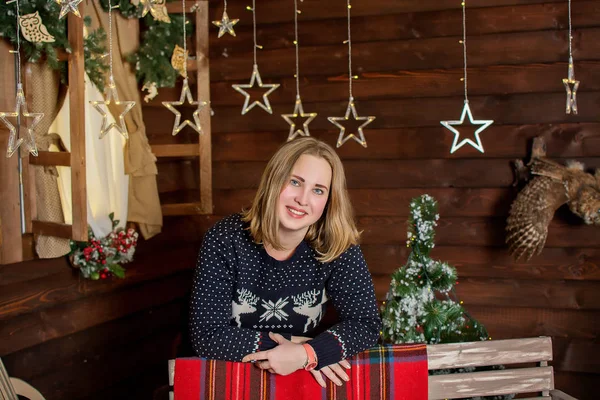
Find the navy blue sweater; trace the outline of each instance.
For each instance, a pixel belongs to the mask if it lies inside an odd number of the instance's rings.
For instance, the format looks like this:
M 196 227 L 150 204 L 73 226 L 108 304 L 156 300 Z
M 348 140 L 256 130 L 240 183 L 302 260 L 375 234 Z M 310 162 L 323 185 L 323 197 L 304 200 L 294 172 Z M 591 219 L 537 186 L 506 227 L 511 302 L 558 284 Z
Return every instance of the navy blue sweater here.
M 352 246 L 335 260 L 329 263 L 322 263 L 316 260 L 317 253 L 303 240 L 288 260 L 279 261 L 271 257 L 262 246 L 253 242 L 250 232 L 238 213 L 220 221 L 206 233 L 200 252 L 193 283 L 190 312 L 190 333 L 193 346 L 198 356 L 213 359 L 239 361 L 247 354 L 274 348 L 277 344 L 269 338 L 268 332 L 277 332 L 290 339 L 292 335 L 313 337 L 312 333 L 323 317 L 327 301 L 331 299 L 341 322 L 309 341 L 315 350 L 319 363 L 318 368 L 338 362 L 375 345 L 379 337 L 381 327 L 372 280 L 359 246 Z

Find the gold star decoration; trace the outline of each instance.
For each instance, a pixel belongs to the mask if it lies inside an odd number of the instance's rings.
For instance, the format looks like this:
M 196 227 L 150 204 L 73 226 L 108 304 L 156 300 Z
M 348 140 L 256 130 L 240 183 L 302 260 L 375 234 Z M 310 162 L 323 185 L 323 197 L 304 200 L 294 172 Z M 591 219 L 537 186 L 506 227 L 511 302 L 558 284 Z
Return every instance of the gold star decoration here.
M 26 100 L 23 92 L 22 85 L 19 83 L 17 87 L 16 103 L 14 112 L 0 112 L 0 120 L 6 125 L 9 130 L 9 139 L 6 153 L 6 157 L 10 158 L 21 145 L 24 141 L 28 150 L 33 156 L 38 156 L 38 152 L 35 140 L 35 135 L 34 130 L 44 116 L 44 113 L 32 113 L 28 112 Z M 15 118 L 18 120 L 19 116 L 29 119 L 33 119 L 31 123 L 27 125 L 27 138 L 26 142 L 23 138 L 17 138 L 17 129 L 6 117 Z
M 213 24 L 219 28 L 218 38 L 221 38 L 225 33 L 229 33 L 231 35 L 235 37 L 236 35 L 233 26 L 239 22 L 239 19 L 229 19 L 228 15 L 226 11 L 224 11 L 221 21 L 212 21 Z
M 484 153 L 484 149 L 479 134 L 493 123 L 493 120 L 474 120 L 470 108 L 468 100 L 465 100 L 460 120 L 448 121 L 440 121 L 441 124 L 449 130 L 454 133 L 454 139 L 450 153 L 453 153 L 467 143 L 482 153 Z M 466 116 L 468 116 L 469 122 L 472 125 L 481 125 L 474 133 L 476 142 L 475 142 L 468 138 L 460 140 L 460 144 L 458 141 L 460 137 L 460 132 L 452 126 L 458 126 L 463 125 Z
M 579 87 L 580 81 L 575 80 L 574 67 L 573 60 L 571 56 L 569 60 L 568 73 L 568 78 L 564 78 L 562 81 L 565 87 L 566 92 L 567 96 L 566 105 L 566 114 L 570 114 L 571 112 L 576 115 L 578 112 L 576 95 Z
M 140 0 L 140 2 L 142 6 L 142 17 L 144 17 L 148 14 L 147 13 L 151 11 L 153 7 L 153 0 Z
M 162 102 L 165 107 L 175 114 L 175 119 L 172 131 L 172 135 L 175 136 L 187 125 L 194 129 L 199 134 L 203 134 L 200 122 L 199 114 L 203 107 L 207 106 L 207 102 L 203 101 L 199 102 L 197 101 L 193 101 L 193 97 L 189 87 L 187 78 L 184 78 L 183 85 L 179 101 L 165 102 L 167 101 Z M 180 106 L 184 104 L 184 99 L 191 105 L 196 107 L 193 114 L 194 123 L 186 119 L 180 125 L 181 117 L 181 113 L 173 106 Z
M 57 0 L 57 2 L 61 7 L 60 13 L 59 15 L 59 19 L 62 19 L 67 13 L 71 12 L 78 17 L 81 17 L 80 12 L 79 14 L 78 5 L 84 0 Z
M 244 115 L 251 110 L 257 105 L 272 115 L 273 111 L 267 96 L 269 95 L 281 85 L 279 84 L 263 84 L 258 68 L 257 64 L 254 64 L 251 78 L 249 84 L 234 84 L 231 86 L 245 97 L 245 100 L 241 114 Z M 254 100 L 250 105 L 250 94 L 245 89 L 250 89 L 254 87 L 256 82 L 258 82 L 258 87 L 262 89 L 269 89 L 262 95 L 264 103 L 262 103 L 258 100 Z
M 364 135 L 363 128 L 375 120 L 376 117 L 373 116 L 359 117 L 355 105 L 353 97 L 350 97 L 344 117 L 328 117 L 328 120 L 340 129 L 340 133 L 337 142 L 337 148 L 341 147 L 347 140 L 353 139 L 366 148 L 368 146 Z M 337 121 L 348 121 L 350 118 L 350 114 L 355 121 L 365 121 L 355 130 L 358 132 L 350 132 L 346 135 L 346 127 Z
M 282 118 L 290 125 L 290 129 L 287 141 L 290 141 L 294 139 L 298 136 L 310 136 L 308 125 L 317 115 L 317 113 L 304 113 L 303 107 L 300 96 L 297 96 L 296 99 L 294 110 L 292 114 L 281 114 Z M 306 118 L 302 125 L 302 129 L 298 128 L 297 130 L 294 120 L 300 118 Z
M 102 124 L 100 130 L 100 134 L 99 138 L 101 139 L 113 128 L 119 132 L 125 139 L 128 139 L 128 133 L 125 121 L 125 115 L 135 106 L 136 102 L 134 101 L 119 101 L 117 90 L 112 75 L 109 80 L 109 84 L 106 91 L 105 100 L 103 101 L 90 101 L 90 104 L 102 115 Z M 118 124 L 116 121 L 109 124 L 107 124 L 107 120 L 109 112 L 108 107 L 112 103 L 119 106 L 123 105 L 125 106 L 122 113 L 118 116 Z

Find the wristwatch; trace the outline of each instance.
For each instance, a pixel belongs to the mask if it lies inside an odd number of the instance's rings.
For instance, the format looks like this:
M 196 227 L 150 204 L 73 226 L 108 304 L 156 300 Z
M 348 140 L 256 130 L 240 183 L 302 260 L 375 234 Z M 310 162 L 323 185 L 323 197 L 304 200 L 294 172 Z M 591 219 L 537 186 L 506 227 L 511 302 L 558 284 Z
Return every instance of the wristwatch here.
M 307 354 L 307 360 L 304 366 L 303 365 L 304 370 L 309 371 L 313 370 L 318 364 L 318 362 L 316 354 L 313 348 L 310 344 L 304 343 L 302 344 Z

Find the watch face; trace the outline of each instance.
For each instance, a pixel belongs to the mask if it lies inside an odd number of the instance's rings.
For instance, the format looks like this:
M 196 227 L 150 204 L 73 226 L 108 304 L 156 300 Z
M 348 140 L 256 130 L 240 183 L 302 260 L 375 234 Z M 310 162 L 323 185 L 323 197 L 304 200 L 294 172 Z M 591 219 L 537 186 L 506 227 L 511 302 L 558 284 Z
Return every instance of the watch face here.
M 318 362 L 309 362 L 305 368 L 306 371 L 310 371 L 314 369 L 315 367 L 316 369 L 317 363 Z

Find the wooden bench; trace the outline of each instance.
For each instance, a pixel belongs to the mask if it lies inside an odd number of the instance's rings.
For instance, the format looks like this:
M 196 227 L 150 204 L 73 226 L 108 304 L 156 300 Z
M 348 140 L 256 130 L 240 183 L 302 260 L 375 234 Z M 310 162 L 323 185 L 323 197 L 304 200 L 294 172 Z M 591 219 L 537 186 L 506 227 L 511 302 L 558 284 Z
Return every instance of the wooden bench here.
M 427 346 L 429 371 L 459 368 L 480 367 L 498 365 L 505 365 L 507 369 L 476 372 L 468 372 L 457 374 L 429 375 L 429 400 L 436 400 L 508 394 L 532 394 L 538 397 L 529 397 L 525 400 L 578 400 L 573 397 L 554 389 L 553 367 L 547 365 L 552 359 L 552 344 L 550 336 L 537 338 L 517 339 L 432 345 Z M 169 385 L 173 386 L 175 372 L 174 370 L 175 360 L 169 360 Z M 169 398 L 173 398 L 172 391 Z

